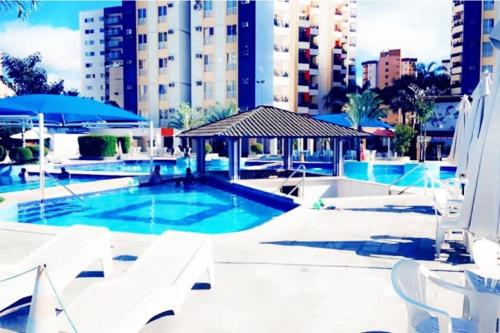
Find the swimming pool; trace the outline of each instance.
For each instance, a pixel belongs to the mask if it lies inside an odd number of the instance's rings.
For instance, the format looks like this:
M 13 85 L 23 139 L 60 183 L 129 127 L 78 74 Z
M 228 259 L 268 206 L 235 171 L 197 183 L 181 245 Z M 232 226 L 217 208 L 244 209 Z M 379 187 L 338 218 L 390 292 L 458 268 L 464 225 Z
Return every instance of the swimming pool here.
M 20 170 L 23 166 L 13 166 L 11 172 L 9 176 L 0 176 L 0 193 L 12 192 L 19 191 L 30 190 L 39 188 L 39 182 L 37 177 L 31 177 L 30 181 L 24 182 L 18 177 Z M 104 177 L 82 176 L 72 176 L 71 180 L 61 180 L 59 181 L 65 185 L 86 182 L 101 179 Z M 47 187 L 58 186 L 59 184 L 54 180 L 47 176 L 45 183 Z
M 0 213 L 0 220 L 27 223 L 66 226 L 77 224 L 95 225 L 107 227 L 112 231 L 117 231 L 148 234 L 160 234 L 167 230 L 187 231 L 213 234 L 239 231 L 248 229 L 264 223 L 277 216 L 282 214 L 284 210 L 273 208 L 231 193 L 208 186 L 197 184 L 191 188 L 177 187 L 172 184 L 153 187 L 131 188 L 84 196 L 84 205 L 75 199 L 48 200 L 43 207 L 37 202 L 21 204 L 6 209 Z
M 85 164 L 67 165 L 66 168 L 70 171 L 93 171 L 116 172 L 131 172 L 149 174 L 150 172 L 150 162 L 145 160 L 131 160 L 129 161 L 121 161 Z M 164 161 L 155 160 L 152 164 L 161 166 L 161 174 L 169 176 L 172 175 L 181 175 L 185 174 L 185 169 L 189 166 L 194 171 L 196 164 L 194 158 L 189 161 L 182 159 L 177 161 L 172 160 Z M 213 160 L 205 162 L 207 170 L 227 170 L 228 166 L 227 160 Z

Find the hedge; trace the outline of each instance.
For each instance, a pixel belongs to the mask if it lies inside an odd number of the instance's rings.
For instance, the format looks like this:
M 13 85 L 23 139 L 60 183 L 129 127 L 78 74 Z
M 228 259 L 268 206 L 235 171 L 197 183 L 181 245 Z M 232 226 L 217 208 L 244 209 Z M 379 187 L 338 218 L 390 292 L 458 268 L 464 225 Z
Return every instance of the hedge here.
M 258 154 L 262 154 L 263 150 L 263 145 L 259 143 L 253 143 L 252 145 L 251 143 L 250 149 L 253 153 Z
M 120 136 L 122 137 L 117 137 L 117 142 L 120 144 L 122 151 L 123 154 L 127 154 L 130 152 L 131 142 L 131 138 L 128 136 Z
M 117 138 L 115 136 L 107 135 L 89 135 L 87 136 L 82 136 L 78 137 L 79 151 L 82 158 L 88 158 L 93 159 L 98 158 L 113 157 L 116 153 Z
M 26 147 L 31 150 L 32 154 L 34 159 L 38 159 L 39 157 L 39 145 L 33 145 Z M 47 147 L 44 147 L 44 156 L 46 156 L 47 155 L 49 151 Z
M 17 163 L 22 164 L 30 161 L 34 158 L 33 157 L 32 151 L 28 148 L 24 147 L 13 147 L 9 152 L 9 158 Z
M 4 161 L 7 155 L 7 152 L 5 148 L 4 147 L 0 145 L 0 162 Z

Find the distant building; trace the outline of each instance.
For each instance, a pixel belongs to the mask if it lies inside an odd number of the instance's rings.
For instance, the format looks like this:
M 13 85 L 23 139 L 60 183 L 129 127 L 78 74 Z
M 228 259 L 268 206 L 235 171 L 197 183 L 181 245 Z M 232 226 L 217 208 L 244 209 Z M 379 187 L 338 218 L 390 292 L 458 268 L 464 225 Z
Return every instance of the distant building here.
M 491 73 L 496 69 L 494 67 L 496 55 L 493 47 L 489 40 L 489 36 L 495 23 L 496 19 L 500 18 L 500 4 L 492 0 L 476 1 L 472 1 L 454 0 L 452 8 L 451 53 L 451 66 L 450 70 L 452 90 L 452 94 L 470 94 L 478 83 L 480 78 L 480 74 L 487 71 Z
M 441 65 L 445 70 L 448 75 L 451 75 L 451 63 L 450 59 L 444 59 L 441 61 Z
M 401 70 L 400 72 L 401 76 L 408 75 L 415 76 L 416 74 L 416 68 L 417 58 L 402 58 L 401 61 Z
M 363 76 L 362 79 L 363 85 L 367 82 L 369 82 L 369 88 L 376 88 L 377 86 L 377 71 L 378 61 L 374 60 L 370 60 L 372 61 L 366 61 L 362 63 L 363 72 Z

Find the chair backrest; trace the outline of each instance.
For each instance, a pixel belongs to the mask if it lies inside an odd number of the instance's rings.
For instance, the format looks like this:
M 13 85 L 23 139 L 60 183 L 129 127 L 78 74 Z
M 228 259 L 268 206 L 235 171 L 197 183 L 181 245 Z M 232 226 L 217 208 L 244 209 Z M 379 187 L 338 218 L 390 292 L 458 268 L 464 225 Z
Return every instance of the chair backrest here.
M 481 271 L 483 271 L 486 273 L 500 274 L 500 268 L 498 260 L 499 255 L 500 251 L 500 245 L 492 241 L 485 239 L 481 239 L 474 242 L 472 246 L 472 251 L 475 263 Z

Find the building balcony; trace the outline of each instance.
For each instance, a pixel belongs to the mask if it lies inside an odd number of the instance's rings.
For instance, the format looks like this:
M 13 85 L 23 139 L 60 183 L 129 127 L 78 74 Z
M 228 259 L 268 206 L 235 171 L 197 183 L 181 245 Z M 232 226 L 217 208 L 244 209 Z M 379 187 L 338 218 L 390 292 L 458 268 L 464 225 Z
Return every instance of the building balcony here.
M 274 51 L 279 52 L 283 52 L 287 53 L 289 52 L 289 48 L 286 46 L 280 46 L 275 44 L 274 47 Z
M 158 16 L 158 23 L 162 23 L 167 22 L 167 16 L 165 15 L 160 15 L 162 16 Z
M 159 101 L 167 101 L 167 94 L 165 93 L 161 93 L 163 94 L 159 94 Z
M 145 94 L 141 95 L 139 95 L 139 101 L 141 102 L 145 102 L 147 99 L 147 95 Z
M 118 40 L 111 40 L 106 43 L 106 47 L 111 48 L 122 48 L 123 44 L 122 41 Z
M 237 69 L 237 64 L 235 63 L 230 63 L 226 64 L 226 70 L 231 71 L 233 71 Z
M 310 47 L 310 43 L 308 41 L 304 42 L 299 41 L 298 46 L 299 49 L 309 49 Z
M 113 16 L 105 19 L 105 24 L 108 25 L 117 25 L 122 23 L 121 17 L 119 16 Z
M 314 25 L 315 26 L 311 26 L 310 32 L 312 36 L 316 36 L 319 35 L 319 30 L 318 26 Z
M 300 13 L 299 16 L 299 20 L 304 21 L 308 21 L 310 17 L 308 13 Z
M 460 46 L 452 47 L 451 50 L 450 54 L 452 55 L 459 54 L 461 54 L 463 52 L 463 48 L 462 45 L 458 45 Z
M 459 13 L 464 11 L 464 5 L 462 4 L 458 5 L 456 5 L 452 6 L 452 13 L 454 14 Z
M 138 18 L 137 23 L 139 25 L 145 25 L 146 23 L 146 18 Z
M 229 43 L 236 43 L 237 39 L 237 36 L 235 35 L 228 35 L 226 38 L 226 42 Z
M 167 42 L 165 41 L 161 41 L 163 42 L 159 42 L 158 45 L 158 49 L 166 49 L 167 47 Z
M 310 74 L 311 76 L 315 76 L 319 75 L 319 69 L 310 69 Z
M 463 31 L 463 23 L 462 21 L 462 25 L 453 26 L 452 29 L 452 34 L 458 33 L 462 33 Z
M 287 96 L 280 96 L 274 95 L 273 97 L 273 101 L 278 103 L 281 102 L 288 103 L 289 100 Z
M 110 60 L 110 61 L 114 60 L 118 60 L 123 58 L 123 53 L 119 52 L 113 52 L 111 53 L 107 53 L 105 57 L 106 60 Z
M 138 50 L 145 50 L 147 48 L 147 44 L 145 43 L 139 43 L 138 46 Z
M 160 67 L 158 71 L 159 75 L 163 75 L 167 74 L 167 67 Z
M 289 28 L 289 23 L 285 21 L 277 19 L 276 17 L 274 20 L 274 26 L 284 28 Z
M 277 77 L 289 77 L 289 73 L 285 71 L 279 71 L 275 70 L 274 72 L 274 76 Z
M 139 69 L 138 72 L 139 76 L 146 76 L 147 74 L 147 70 L 145 69 Z
M 308 93 L 309 91 L 309 86 L 307 85 L 303 85 L 299 84 L 297 88 L 297 91 L 300 93 Z
M 109 37 L 120 36 L 122 35 L 122 29 L 110 29 L 105 31 L 105 36 Z
M 309 114 L 309 109 L 308 105 L 298 105 L 297 109 L 297 113 L 302 114 Z

